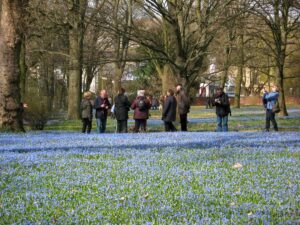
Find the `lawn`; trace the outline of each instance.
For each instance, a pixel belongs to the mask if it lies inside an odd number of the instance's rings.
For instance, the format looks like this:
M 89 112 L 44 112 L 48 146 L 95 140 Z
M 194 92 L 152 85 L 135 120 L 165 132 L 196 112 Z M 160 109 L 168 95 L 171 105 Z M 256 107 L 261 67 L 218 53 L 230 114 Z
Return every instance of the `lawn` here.
M 99 134 L 94 131 L 89 135 L 80 133 L 80 121 L 67 121 L 49 125 L 46 131 L 35 132 L 31 131 L 24 134 L 0 133 L 0 224 L 149 224 L 300 224 L 300 133 L 291 130 L 299 130 L 299 112 L 297 107 L 291 109 L 289 117 L 279 118 L 280 132 L 261 132 L 264 115 L 260 107 L 237 109 L 229 120 L 231 124 L 240 124 L 239 130 L 225 133 L 203 132 L 214 128 L 215 124 L 213 110 L 194 108 L 190 115 L 189 128 L 198 132 L 152 132 L 141 134 L 114 134 L 114 121 L 110 120 L 108 134 Z M 154 112 L 148 130 L 162 131 L 158 113 Z M 61 126 L 63 131 L 53 130 Z
M 248 106 L 238 109 L 232 108 L 232 116 L 229 117 L 229 131 L 261 131 L 264 129 L 265 121 L 265 112 L 262 106 Z M 206 109 L 203 107 L 197 106 L 193 106 L 190 113 L 188 115 L 188 122 L 189 120 L 188 129 L 191 131 L 200 132 L 215 131 L 216 127 L 216 120 L 215 109 Z M 280 131 L 300 131 L 300 106 L 288 106 L 288 110 L 289 116 L 285 117 L 277 114 L 276 116 Z M 81 120 L 67 120 L 59 119 L 61 120 L 56 120 L 46 126 L 45 130 L 56 130 L 81 131 Z M 151 116 L 148 122 L 148 132 L 160 132 L 164 130 L 163 122 L 161 120 L 161 111 L 157 110 L 150 110 Z M 114 119 L 108 118 L 107 125 L 107 133 L 115 133 L 116 122 Z M 130 111 L 130 115 L 129 126 L 133 126 L 134 122 L 132 119 L 132 111 Z M 96 123 L 94 118 L 93 127 L 93 131 L 96 132 Z M 181 125 L 177 122 L 176 122 L 177 129 Z

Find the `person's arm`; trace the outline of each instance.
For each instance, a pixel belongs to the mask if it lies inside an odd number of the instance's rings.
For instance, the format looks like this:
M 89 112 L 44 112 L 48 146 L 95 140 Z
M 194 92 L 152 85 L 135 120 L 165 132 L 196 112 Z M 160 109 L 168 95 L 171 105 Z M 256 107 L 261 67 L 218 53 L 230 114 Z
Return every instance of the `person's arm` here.
M 100 99 L 97 97 L 94 104 L 94 108 L 97 109 L 101 109 L 100 102 L 99 103 Z
M 276 100 L 278 98 L 279 94 L 278 92 L 269 92 L 271 93 L 267 93 L 265 97 L 266 100 L 269 101 Z
M 129 112 L 131 105 L 131 104 L 128 99 L 127 96 L 125 96 L 126 100 L 125 101 L 125 105 Z
M 136 100 L 137 102 L 136 98 L 132 103 L 131 105 L 131 109 L 133 109 L 133 111 L 136 107 Z
M 220 99 L 215 97 L 217 96 L 213 96 L 211 104 L 213 105 L 211 106 L 215 106 L 219 105 L 219 101 L 218 103 L 216 100 Z
M 168 97 L 165 101 L 165 103 L 163 109 L 163 113 L 162 114 L 163 118 L 166 117 L 167 114 L 171 106 L 171 101 Z
M 86 109 L 88 106 L 89 105 L 85 104 L 85 101 L 81 101 L 80 108 L 82 110 Z
M 185 94 L 183 98 L 184 98 L 184 100 L 186 109 L 188 109 L 189 111 L 190 107 L 190 100 L 189 99 Z
M 107 98 L 107 104 L 109 110 L 112 106 L 109 100 Z
M 222 98 L 221 99 L 221 103 L 219 103 L 223 106 L 227 106 L 231 103 L 229 103 L 229 98 L 227 94 L 224 94 Z

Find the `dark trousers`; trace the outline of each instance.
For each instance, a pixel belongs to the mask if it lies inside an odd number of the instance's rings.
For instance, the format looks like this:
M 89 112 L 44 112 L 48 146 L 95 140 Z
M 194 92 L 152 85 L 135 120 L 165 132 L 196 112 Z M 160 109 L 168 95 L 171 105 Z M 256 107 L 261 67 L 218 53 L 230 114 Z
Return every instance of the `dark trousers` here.
M 92 126 L 92 122 L 91 120 L 87 118 L 83 118 L 82 121 L 83 124 L 82 129 L 82 133 L 86 133 L 84 132 L 90 133 L 91 131 Z
M 145 119 L 135 119 L 135 132 L 140 132 L 138 131 L 142 132 L 146 132 L 146 130 L 147 120 Z
M 177 130 L 173 124 L 174 123 L 170 122 L 164 121 L 165 129 L 166 132 L 173 131 L 171 132 L 177 131 Z
M 117 120 L 117 133 L 127 133 L 128 131 L 127 124 L 127 120 Z
M 270 120 L 272 123 L 275 131 L 278 131 L 278 128 L 277 123 L 275 119 L 275 113 L 272 112 L 272 110 L 268 109 L 266 111 L 266 123 L 265 128 L 268 132 L 270 128 Z
M 181 114 L 179 115 L 180 117 L 181 131 L 187 131 L 187 114 Z

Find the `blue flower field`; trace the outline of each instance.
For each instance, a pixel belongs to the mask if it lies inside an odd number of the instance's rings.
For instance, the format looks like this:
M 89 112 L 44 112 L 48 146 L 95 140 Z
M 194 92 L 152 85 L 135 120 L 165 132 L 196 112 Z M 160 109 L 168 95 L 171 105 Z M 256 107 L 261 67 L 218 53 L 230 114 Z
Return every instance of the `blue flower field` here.
M 300 132 L 232 132 L 224 133 L 206 132 L 126 134 L 84 134 L 69 132 L 31 132 L 24 134 L 0 134 L 0 224 L 176 224 L 300 224 Z

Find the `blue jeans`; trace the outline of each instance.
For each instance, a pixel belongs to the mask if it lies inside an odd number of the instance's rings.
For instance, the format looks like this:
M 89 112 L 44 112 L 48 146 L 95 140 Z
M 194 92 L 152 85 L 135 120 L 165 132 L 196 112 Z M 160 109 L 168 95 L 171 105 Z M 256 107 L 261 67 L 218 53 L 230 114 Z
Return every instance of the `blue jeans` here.
M 104 133 L 106 129 L 106 124 L 107 120 L 106 118 L 104 119 L 97 118 L 96 121 L 97 125 L 97 129 L 99 133 Z
M 222 116 L 217 116 L 217 132 L 223 132 L 221 131 L 227 132 L 228 130 L 228 116 L 220 117 Z

